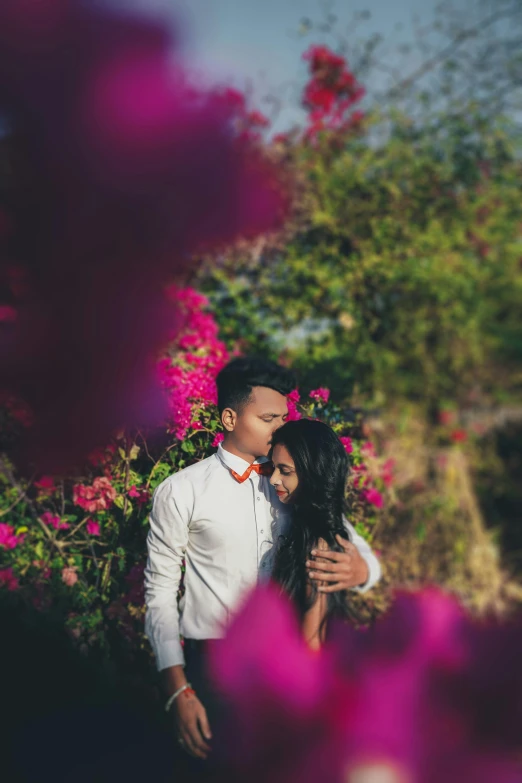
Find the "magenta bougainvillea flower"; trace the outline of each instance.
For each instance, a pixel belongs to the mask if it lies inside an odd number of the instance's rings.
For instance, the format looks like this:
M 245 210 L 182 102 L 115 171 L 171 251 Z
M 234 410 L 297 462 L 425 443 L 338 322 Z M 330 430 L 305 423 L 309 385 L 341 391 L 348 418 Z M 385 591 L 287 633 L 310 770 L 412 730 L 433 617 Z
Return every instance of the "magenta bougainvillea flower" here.
M 344 447 L 347 454 L 351 454 L 353 451 L 353 443 L 351 438 L 347 436 L 342 436 L 341 435 L 340 440 Z
M 44 512 L 41 516 L 42 521 L 48 526 L 53 528 L 57 530 L 62 530 L 69 529 L 70 525 L 66 521 L 62 521 L 59 515 L 54 514 L 51 512 Z
M 521 779 L 522 715 L 522 686 L 518 673 L 522 642 L 521 625 L 504 626 L 473 622 L 455 600 L 434 587 L 420 592 L 400 594 L 390 612 L 372 628 L 362 632 L 343 625 L 333 626 L 328 643 L 319 654 L 307 650 L 287 602 L 272 589 L 255 591 L 231 625 L 226 644 L 211 650 L 211 673 L 228 702 L 232 717 L 222 741 L 228 750 L 223 780 L 330 781 L 334 783 L 373 783 L 374 779 L 399 783 L 455 783 L 470 780 L 486 783 L 514 783 Z
M 26 283 L 0 306 L 13 308 L 12 316 L 0 323 L 3 382 L 8 392 L 28 402 L 35 421 L 26 431 L 26 455 L 49 473 L 65 471 L 80 463 L 91 450 L 108 442 L 113 431 L 123 426 L 155 424 L 165 419 L 165 399 L 156 382 L 155 356 L 177 323 L 163 290 L 166 283 L 185 274 L 192 255 L 238 237 L 247 237 L 279 227 L 287 206 L 276 167 L 261 155 L 261 148 L 233 130 L 239 108 L 236 101 L 192 87 L 178 57 L 173 39 L 162 24 L 82 0 L 4 0 L 0 5 L 0 114 L 9 118 L 19 149 L 17 160 L 24 162 L 25 201 L 11 218 L 13 240 Z M 3 244 L 0 250 L 1 274 L 12 264 Z
M 299 391 L 295 388 L 287 397 L 288 414 L 287 421 L 293 421 L 298 420 L 302 418 L 302 415 L 298 409 L 297 406 L 300 400 L 300 395 Z
M 229 722 L 225 725 L 223 738 L 216 736 L 216 745 L 224 748 L 225 778 L 229 781 L 285 783 L 299 781 L 335 780 L 331 772 L 341 772 L 344 762 L 344 738 L 352 704 L 352 688 L 338 677 L 329 655 L 312 652 L 299 635 L 296 618 L 289 603 L 281 598 L 273 587 L 254 592 L 231 626 L 226 644 L 211 648 L 211 671 L 230 708 Z
M 330 395 L 330 391 L 328 388 L 320 387 L 320 388 L 310 391 L 309 395 L 311 399 L 317 402 L 322 402 L 327 403 L 329 399 Z
M 86 524 L 86 530 L 88 534 L 92 536 L 99 537 L 101 533 L 101 527 L 99 522 L 95 520 L 90 520 Z
M 24 536 L 15 534 L 15 529 L 12 525 L 5 523 L 0 523 L 0 547 L 8 550 L 16 548 L 23 540 Z
M 88 512 L 91 513 L 108 509 L 112 504 L 116 497 L 116 491 L 107 477 L 96 477 L 91 485 L 76 484 L 73 488 L 73 502 Z
M 0 587 L 5 587 L 9 591 L 16 591 L 19 587 L 19 583 L 18 578 L 14 575 L 12 567 L 7 567 L 9 568 L 0 569 Z
M 367 489 L 363 489 L 360 493 L 361 499 L 377 508 L 382 508 L 384 501 L 382 494 L 378 490 L 371 487 Z

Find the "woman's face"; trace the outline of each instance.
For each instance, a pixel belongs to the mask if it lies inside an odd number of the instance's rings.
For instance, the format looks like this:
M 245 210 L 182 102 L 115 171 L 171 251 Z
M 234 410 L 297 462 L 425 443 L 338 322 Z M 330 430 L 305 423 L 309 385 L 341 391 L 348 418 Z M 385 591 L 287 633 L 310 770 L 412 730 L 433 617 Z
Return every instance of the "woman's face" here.
M 294 462 L 287 449 L 282 444 L 277 444 L 274 448 L 272 456 L 272 460 L 274 467 L 274 471 L 270 479 L 270 483 L 274 487 L 281 502 L 286 503 L 291 502 L 299 482 Z

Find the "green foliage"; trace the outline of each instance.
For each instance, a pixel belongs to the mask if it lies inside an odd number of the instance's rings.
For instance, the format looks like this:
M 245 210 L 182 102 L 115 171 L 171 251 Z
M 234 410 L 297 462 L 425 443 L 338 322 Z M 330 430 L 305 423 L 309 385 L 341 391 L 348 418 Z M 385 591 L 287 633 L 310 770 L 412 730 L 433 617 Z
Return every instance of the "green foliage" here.
M 316 147 L 298 143 L 287 153 L 296 176 L 303 184 L 297 224 L 285 246 L 266 251 L 256 262 L 248 252 L 205 273 L 204 284 L 226 333 L 255 349 L 265 348 L 275 355 L 283 353 L 301 372 L 305 386 L 328 385 L 339 399 L 350 399 L 355 392 L 362 399 L 378 403 L 403 398 L 423 401 L 428 409 L 449 398 L 462 404 L 472 390 L 494 399 L 521 391 L 511 374 L 522 355 L 522 331 L 519 313 L 522 300 L 520 168 L 516 146 L 507 129 L 470 114 L 468 119 L 445 117 L 423 129 L 399 114 L 373 118 L 373 130 L 386 121 L 389 132 L 385 144 L 371 144 L 371 135 L 344 138 L 342 148 L 333 148 L 327 133 Z

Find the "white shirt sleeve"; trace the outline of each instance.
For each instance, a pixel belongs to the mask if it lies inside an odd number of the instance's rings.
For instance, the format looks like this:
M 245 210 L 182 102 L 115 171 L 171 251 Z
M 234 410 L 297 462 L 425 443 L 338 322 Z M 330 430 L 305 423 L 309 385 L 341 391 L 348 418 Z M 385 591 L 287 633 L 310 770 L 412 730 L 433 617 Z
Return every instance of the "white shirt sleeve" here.
M 345 517 L 342 517 L 350 540 L 358 550 L 360 554 L 367 564 L 368 568 L 368 578 L 366 584 L 351 588 L 356 592 L 365 593 L 371 589 L 378 582 L 381 577 L 382 573 L 381 567 L 378 559 L 372 550 L 368 542 L 360 535 L 355 530 L 355 529 Z
M 184 656 L 180 640 L 178 603 L 177 596 L 181 578 L 181 567 L 188 540 L 188 530 L 193 502 L 191 485 L 185 480 L 173 481 L 170 477 L 160 484 L 155 490 L 150 518 L 150 528 L 147 539 L 148 559 L 145 571 L 145 597 L 146 603 L 145 632 L 152 646 L 155 655 L 157 668 L 161 670 L 176 665 L 184 665 Z

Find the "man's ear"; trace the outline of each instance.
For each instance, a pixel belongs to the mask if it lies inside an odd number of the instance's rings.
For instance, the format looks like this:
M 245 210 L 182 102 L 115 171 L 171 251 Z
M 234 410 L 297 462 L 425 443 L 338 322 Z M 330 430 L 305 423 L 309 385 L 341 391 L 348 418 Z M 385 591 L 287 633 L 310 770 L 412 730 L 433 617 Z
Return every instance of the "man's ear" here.
M 237 413 L 233 409 L 229 408 L 225 408 L 221 414 L 221 422 L 223 427 L 226 431 L 230 432 L 234 431 L 236 425 L 237 419 Z

